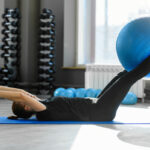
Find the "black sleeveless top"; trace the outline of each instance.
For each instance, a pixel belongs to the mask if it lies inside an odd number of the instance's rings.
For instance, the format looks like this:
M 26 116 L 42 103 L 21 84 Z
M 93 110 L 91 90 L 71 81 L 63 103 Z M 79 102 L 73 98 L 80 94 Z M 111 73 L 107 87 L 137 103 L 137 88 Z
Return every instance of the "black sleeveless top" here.
M 46 106 L 46 110 L 39 112 L 36 113 L 36 116 L 37 120 L 44 121 L 89 121 L 90 119 L 90 107 L 93 103 L 93 99 L 89 98 L 75 98 L 57 97 L 52 97 L 48 99 L 43 101 L 39 101 L 42 103 Z

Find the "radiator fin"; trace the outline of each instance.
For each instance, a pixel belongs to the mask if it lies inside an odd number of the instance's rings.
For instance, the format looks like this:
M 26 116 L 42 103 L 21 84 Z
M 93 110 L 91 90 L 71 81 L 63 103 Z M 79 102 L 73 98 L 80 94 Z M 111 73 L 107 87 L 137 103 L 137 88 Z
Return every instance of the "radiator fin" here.
M 89 88 L 102 89 L 108 84 L 108 82 L 120 72 L 123 70 L 123 67 L 119 65 L 98 65 L 88 64 L 90 65 L 86 65 L 85 80 L 85 88 Z M 130 91 L 137 95 L 138 98 L 144 98 L 144 84 L 143 79 L 138 80 L 131 88 Z

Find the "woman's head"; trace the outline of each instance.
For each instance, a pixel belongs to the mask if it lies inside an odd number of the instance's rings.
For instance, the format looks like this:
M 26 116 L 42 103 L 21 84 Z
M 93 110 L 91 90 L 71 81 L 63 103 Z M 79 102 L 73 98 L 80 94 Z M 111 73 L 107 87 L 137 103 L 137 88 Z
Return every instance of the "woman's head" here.
M 13 112 L 17 117 L 18 118 L 25 118 L 26 119 L 31 117 L 34 113 L 29 106 L 26 105 L 18 102 L 13 102 L 12 106 L 12 110 Z M 11 117 L 10 118 L 11 120 Z

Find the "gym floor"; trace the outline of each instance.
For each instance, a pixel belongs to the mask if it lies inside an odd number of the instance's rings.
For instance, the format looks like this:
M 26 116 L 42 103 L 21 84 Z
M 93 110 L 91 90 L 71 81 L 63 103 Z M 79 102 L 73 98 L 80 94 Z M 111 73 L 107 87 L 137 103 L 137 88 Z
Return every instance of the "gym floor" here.
M 125 150 L 123 149 L 134 150 L 146 150 L 150 149 L 150 124 L 129 124 L 123 125 L 113 124 L 107 125 L 109 124 L 93 125 L 34 125 L 30 124 L 26 125 L 16 125 L 6 124 L 8 125 L 2 124 L 4 125 L 0 125 L 0 150 L 86 150 L 97 150 L 104 149 L 102 150 L 114 149 L 118 150 L 120 149 Z M 149 104 L 138 103 L 137 105 L 131 106 L 127 106 L 121 105 L 116 116 L 116 120 L 130 120 L 137 119 L 141 118 L 141 121 L 148 118 L 147 122 L 150 122 L 150 113 Z M 11 102 L 7 100 L 2 100 L 1 98 L 0 103 L 0 116 L 7 116 L 12 115 L 11 109 Z

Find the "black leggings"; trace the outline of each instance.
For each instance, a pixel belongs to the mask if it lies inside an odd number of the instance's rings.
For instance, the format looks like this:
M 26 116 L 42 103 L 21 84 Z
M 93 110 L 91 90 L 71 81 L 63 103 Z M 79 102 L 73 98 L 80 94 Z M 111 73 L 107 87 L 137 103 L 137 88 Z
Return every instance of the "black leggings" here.
M 139 66 L 132 70 L 133 71 L 128 72 L 125 70 L 117 75 L 104 89 L 98 97 L 98 101 L 97 102 L 93 108 L 93 114 L 91 114 L 91 120 L 105 121 L 109 120 L 113 120 L 116 114 L 116 112 L 119 106 L 123 99 L 126 95 L 133 84 L 140 79 L 145 76 L 150 72 L 150 56 L 144 60 Z

